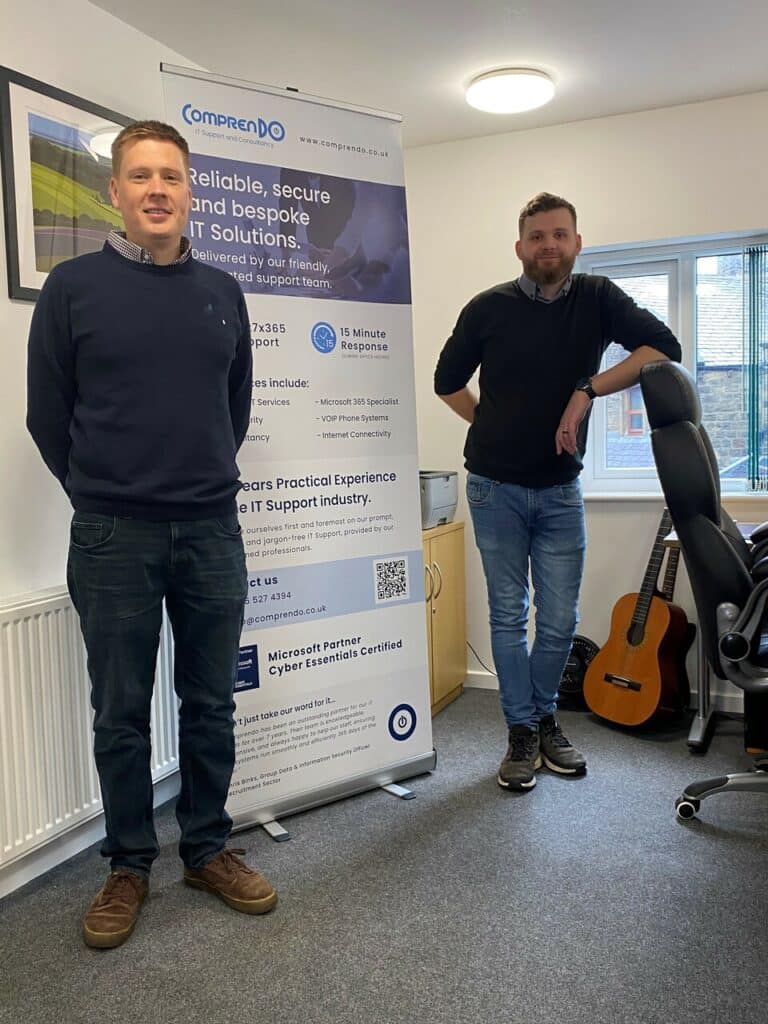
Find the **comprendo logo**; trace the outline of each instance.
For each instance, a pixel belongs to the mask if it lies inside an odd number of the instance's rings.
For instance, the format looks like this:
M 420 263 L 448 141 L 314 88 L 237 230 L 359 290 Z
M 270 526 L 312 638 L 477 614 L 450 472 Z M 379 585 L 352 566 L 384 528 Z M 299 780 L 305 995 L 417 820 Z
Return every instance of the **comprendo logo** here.
M 187 124 L 194 125 L 202 124 L 253 133 L 260 138 L 268 138 L 276 142 L 284 141 L 286 133 L 285 127 L 281 122 L 276 120 L 266 121 L 260 117 L 255 119 L 239 118 L 218 112 L 204 110 L 194 107 L 190 102 L 182 106 L 182 117 Z

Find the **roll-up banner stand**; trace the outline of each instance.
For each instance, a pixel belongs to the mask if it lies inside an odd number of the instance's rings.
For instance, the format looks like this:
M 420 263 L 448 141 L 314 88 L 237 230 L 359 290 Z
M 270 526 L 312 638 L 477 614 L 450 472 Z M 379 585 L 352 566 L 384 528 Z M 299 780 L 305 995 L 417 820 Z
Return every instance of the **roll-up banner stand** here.
M 417 454 L 408 234 L 399 117 L 314 97 L 162 64 L 167 119 L 189 140 L 193 202 L 188 229 L 195 257 L 233 275 L 242 285 L 249 311 L 254 367 L 250 430 L 238 458 L 243 486 L 237 498 L 247 558 L 249 587 L 236 688 L 236 762 L 227 808 L 239 829 L 432 770 L 435 762 L 431 732 Z

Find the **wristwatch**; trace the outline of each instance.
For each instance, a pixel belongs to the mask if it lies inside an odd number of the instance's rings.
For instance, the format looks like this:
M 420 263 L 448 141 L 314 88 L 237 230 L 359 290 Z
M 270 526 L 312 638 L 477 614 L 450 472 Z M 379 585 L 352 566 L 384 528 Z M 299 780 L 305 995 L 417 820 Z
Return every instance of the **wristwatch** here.
M 598 397 L 591 383 L 591 378 L 585 377 L 577 380 L 574 390 L 584 392 L 591 401 Z

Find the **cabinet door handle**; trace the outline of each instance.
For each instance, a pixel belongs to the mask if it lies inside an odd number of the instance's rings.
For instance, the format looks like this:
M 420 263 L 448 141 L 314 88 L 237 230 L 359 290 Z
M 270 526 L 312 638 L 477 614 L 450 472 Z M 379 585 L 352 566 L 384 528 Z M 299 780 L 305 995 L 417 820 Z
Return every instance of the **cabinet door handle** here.
M 440 594 L 442 590 L 443 578 L 441 570 L 436 560 L 434 560 L 433 563 L 434 568 L 438 575 L 438 579 L 439 585 L 437 589 L 434 593 L 435 600 Z
M 429 578 L 430 582 L 430 586 L 429 591 L 425 598 L 425 604 L 431 601 L 433 597 L 435 589 L 435 583 L 434 576 L 429 566 L 425 564 L 424 569 Z

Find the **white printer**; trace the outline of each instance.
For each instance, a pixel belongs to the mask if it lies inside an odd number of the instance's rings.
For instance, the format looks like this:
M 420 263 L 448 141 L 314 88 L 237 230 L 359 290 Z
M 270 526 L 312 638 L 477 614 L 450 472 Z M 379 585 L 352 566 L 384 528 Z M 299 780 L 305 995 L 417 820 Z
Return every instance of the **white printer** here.
M 457 473 L 453 471 L 419 471 L 422 529 L 429 529 L 452 521 L 456 510 L 458 498 L 458 488 Z

